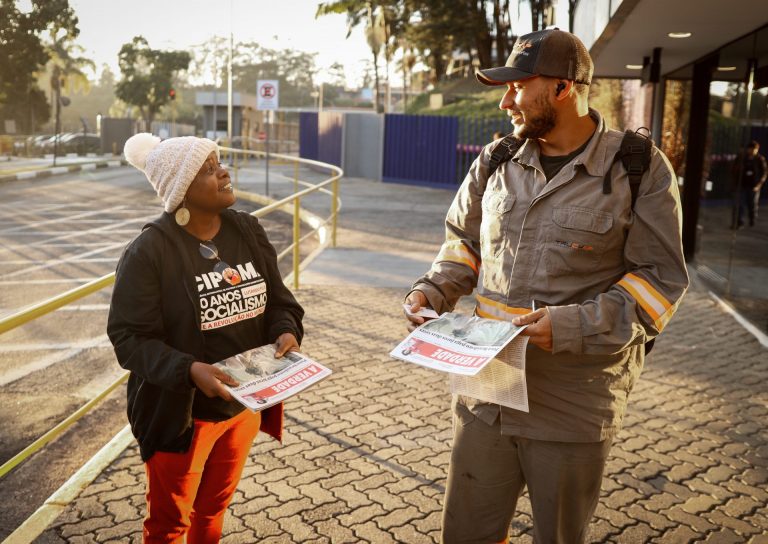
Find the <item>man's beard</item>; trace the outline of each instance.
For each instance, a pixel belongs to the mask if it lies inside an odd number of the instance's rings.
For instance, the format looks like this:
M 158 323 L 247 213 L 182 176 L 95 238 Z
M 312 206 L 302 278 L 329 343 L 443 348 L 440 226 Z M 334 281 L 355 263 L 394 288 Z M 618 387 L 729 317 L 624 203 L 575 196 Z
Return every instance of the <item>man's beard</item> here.
M 542 94 L 535 101 L 536 110 L 525 115 L 523 125 L 515 125 L 514 135 L 521 139 L 535 139 L 544 137 L 555 128 L 557 121 L 557 113 L 553 106 L 547 101 L 546 97 Z

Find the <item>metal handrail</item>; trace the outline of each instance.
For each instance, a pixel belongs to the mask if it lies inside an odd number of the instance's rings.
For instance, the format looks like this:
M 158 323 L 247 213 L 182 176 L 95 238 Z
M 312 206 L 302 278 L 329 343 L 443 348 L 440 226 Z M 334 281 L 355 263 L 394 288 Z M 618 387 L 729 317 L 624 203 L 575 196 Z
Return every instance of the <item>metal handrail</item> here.
M 0 478 L 4 477 L 10 471 L 34 453 L 61 434 L 68 428 L 75 423 L 115 389 L 120 385 L 127 381 L 129 373 L 125 372 L 116 380 L 94 397 L 65 419 L 36 440 L 20 452 L 0 466 Z
M 38 303 L 0 319 L 0 335 L 8 331 L 68 304 L 85 297 L 110 285 L 115 282 L 115 274 L 114 272 L 80 286 Z
M 24 324 L 113 284 L 115 280 L 114 272 L 46 300 L 40 302 L 4 317 L 0 318 L 0 335 Z M 343 170 L 335 166 L 317 161 L 284 155 L 279 155 L 299 163 L 317 166 L 335 171 L 335 175 L 321 183 L 293 194 L 263 207 L 250 214 L 259 218 L 267 215 L 303 196 L 322 189 L 330 184 L 334 185 L 332 192 L 332 211 L 331 215 L 322 226 L 330 219 L 332 223 L 332 244 L 335 248 L 336 242 L 337 218 L 339 209 L 338 182 L 343 175 Z M 250 150 L 240 150 L 229 148 L 220 148 L 225 151 L 253 154 L 264 154 L 260 151 Z M 248 199 L 254 195 L 244 191 L 237 192 Z M 311 234 L 317 233 L 318 227 Z
M 293 284 L 296 289 L 299 285 L 299 251 L 301 242 L 318 232 L 330 222 L 332 223 L 331 245 L 336 246 L 337 219 L 341 204 L 338 193 L 338 182 L 343 175 L 343 170 L 338 167 L 317 161 L 287 155 L 271 154 L 292 161 L 297 164 L 306 164 L 328 169 L 335 173 L 329 179 L 264 206 L 250 214 L 256 217 L 263 217 L 293 202 L 293 243 L 278 255 L 278 262 L 290 252 L 293 252 Z M 24 324 L 113 284 L 115 280 L 114 272 L 38 303 L 0 319 L 0 335 Z M 54 439 L 81 418 L 116 388 L 127 380 L 130 373 L 126 372 L 116 380 L 68 417 L 13 457 L 0 466 L 0 479 L 38 450 Z M 316 191 L 332 194 L 331 215 L 304 236 L 300 236 L 300 198 Z M 241 150 L 230 148 L 220 148 L 230 153 L 265 154 L 264 152 L 253 150 Z M 242 196 L 251 201 L 259 201 L 254 194 L 238 190 L 238 196 Z M 296 169 L 295 186 L 299 187 L 298 172 Z M 332 190 L 328 191 L 325 187 L 332 184 Z

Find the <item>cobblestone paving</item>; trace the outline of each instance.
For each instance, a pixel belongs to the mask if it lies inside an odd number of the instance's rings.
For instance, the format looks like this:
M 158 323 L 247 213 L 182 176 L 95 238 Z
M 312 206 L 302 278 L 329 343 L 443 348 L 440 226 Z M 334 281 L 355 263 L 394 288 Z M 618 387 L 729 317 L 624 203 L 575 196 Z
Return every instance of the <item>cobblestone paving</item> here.
M 449 400 L 443 375 L 388 359 L 388 352 L 404 330 L 398 314 L 401 290 L 327 287 L 301 290 L 299 297 L 308 310 L 306 352 L 334 368 L 334 376 L 287 403 L 287 435 L 282 446 L 262 435 L 257 441 L 226 521 L 224 542 L 375 542 L 436 543 L 451 434 Z M 613 449 L 590 537 L 591 542 L 768 542 L 768 443 L 765 437 L 767 376 L 765 351 L 700 292 L 691 292 L 657 346 L 635 391 L 625 425 Z M 95 481 L 46 534 L 46 540 L 76 542 L 124 542 L 129 538 L 138 541 L 144 502 L 144 474 L 136 448 L 132 447 Z M 530 505 L 525 499 L 510 532 L 522 542 L 530 542 Z
M 438 542 L 441 504 L 451 440 L 450 400 L 444 375 L 389 359 L 388 352 L 405 332 L 399 309 L 403 289 L 325 286 L 302 288 L 297 295 L 307 310 L 305 352 L 332 367 L 335 375 L 286 403 L 286 435 L 283 446 L 263 435 L 257 439 L 224 525 L 224 543 L 425 543 Z M 768 543 L 768 438 L 764 432 L 768 415 L 768 359 L 765 348 L 713 303 L 703 290 L 693 288 L 656 346 L 632 395 L 624 430 L 617 436 L 603 483 L 602 496 L 589 535 L 588 542 L 646 543 L 731 542 Z M 98 477 L 38 541 L 43 542 L 139 542 L 144 505 L 144 473 L 136 447 L 131 447 Z M 531 543 L 531 505 L 524 497 L 510 531 L 514 542 Z

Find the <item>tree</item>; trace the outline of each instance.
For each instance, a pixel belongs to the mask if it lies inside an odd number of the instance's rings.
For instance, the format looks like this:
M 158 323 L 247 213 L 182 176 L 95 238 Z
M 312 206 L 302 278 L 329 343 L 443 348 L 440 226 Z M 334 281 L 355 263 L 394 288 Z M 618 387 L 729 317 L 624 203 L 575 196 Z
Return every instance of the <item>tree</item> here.
M 69 4 L 68 0 L 32 0 L 32 10 L 25 14 L 18 9 L 14 0 L 0 0 L 0 119 L 10 119 L 15 121 L 21 132 L 32 133 L 50 117 L 50 108 L 46 101 L 45 94 L 38 85 L 37 76 L 49 59 L 49 52 L 45 49 L 41 36 L 44 31 L 53 28 L 66 35 L 69 41 L 75 39 L 79 33 L 78 20 Z
M 315 63 L 316 55 L 289 49 L 273 49 L 262 46 L 255 42 L 235 42 L 233 46 L 233 90 L 253 94 L 256 90 L 258 79 L 277 79 L 280 83 L 280 105 L 300 107 L 313 103 L 311 94 L 317 69 Z M 226 80 L 227 61 L 229 54 L 229 40 L 214 37 L 194 48 L 194 55 L 188 71 L 191 80 L 197 80 L 198 85 L 202 81 L 208 84 L 213 81 L 217 86 Z
M 141 36 L 137 36 L 130 42 L 123 45 L 119 53 L 119 65 L 123 77 L 116 87 L 116 96 L 127 104 L 138 107 L 141 114 L 147 125 L 151 125 L 152 121 L 161 108 L 170 101 L 169 93 L 173 85 L 174 78 L 177 73 L 187 69 L 191 60 L 190 54 L 185 51 L 166 51 L 151 49 L 146 39 Z
M 466 36 L 466 28 L 462 25 L 466 20 L 463 3 L 452 0 L 419 0 L 415 5 L 413 20 L 406 33 L 407 39 L 421 55 L 424 61 L 431 69 L 430 79 L 433 84 L 438 82 L 444 76 L 449 57 L 457 46 L 457 42 L 462 41 Z M 456 21 L 456 17 L 460 17 L 461 24 Z
M 412 76 L 412 72 L 416 62 L 416 57 L 410 44 L 404 37 L 401 41 L 402 56 L 399 62 L 399 67 L 402 71 L 403 85 L 403 110 L 406 111 L 408 106 L 408 83 Z
M 55 108 L 55 134 L 61 134 L 61 107 L 70 103 L 67 97 L 67 104 L 63 103 L 62 91 L 65 87 L 69 89 L 68 94 L 76 90 L 82 90 L 86 92 L 90 89 L 90 83 L 83 70 L 87 67 L 93 69 L 95 65 L 92 60 L 76 55 L 84 50 L 74 43 L 72 34 L 66 29 L 54 25 L 50 32 L 50 41 L 45 45 L 50 58 L 48 69 L 50 75 L 49 78 L 52 95 L 52 102 Z M 55 156 L 58 152 L 58 136 L 54 149 L 54 165 L 55 163 Z
M 333 105 L 339 105 L 339 99 L 346 87 L 346 77 L 344 67 L 341 63 L 335 62 L 326 70 L 326 82 L 323 88 L 323 94 L 324 104 Z
M 213 36 L 206 41 L 194 47 L 194 54 L 189 69 L 188 73 L 190 77 L 207 82 L 212 81 L 215 88 L 218 88 L 221 83 L 226 81 L 227 75 L 227 65 L 230 45 L 229 39 L 218 36 Z M 243 48 L 243 43 L 238 43 L 233 45 L 233 65 L 237 64 Z
M 495 29 L 495 36 L 497 56 L 497 64 L 504 62 L 511 51 L 514 39 L 511 33 L 510 4 L 509 0 L 494 0 L 493 5 L 493 21 Z
M 536 31 L 544 29 L 551 21 L 551 14 L 553 7 L 553 0 L 527 0 L 530 5 L 532 21 L 532 30 Z
M 290 49 L 274 49 L 262 47 L 254 42 L 239 44 L 240 51 L 233 67 L 233 83 L 235 87 L 253 93 L 256 89 L 258 79 L 277 79 L 280 83 L 280 105 L 290 107 L 305 106 L 313 102 L 311 94 L 314 87 L 314 78 L 317 70 L 316 65 L 316 55 Z
M 383 50 L 385 55 L 387 76 L 389 71 L 389 64 L 393 54 L 397 47 L 398 39 L 403 36 L 410 18 L 410 11 L 406 0 L 335 0 L 327 2 L 321 2 L 316 12 L 316 17 L 332 14 L 346 14 L 348 27 L 347 38 L 354 28 L 361 24 L 365 24 L 366 39 L 373 55 L 374 81 L 375 88 L 374 93 L 376 111 L 382 111 L 383 107 L 380 95 L 380 81 L 378 67 L 378 56 Z
M 95 132 L 96 124 L 96 115 L 100 113 L 104 116 L 112 116 L 109 111 L 115 102 L 115 76 L 106 64 L 101 67 L 99 79 L 90 82 L 90 87 L 86 94 L 85 90 L 72 88 L 68 95 L 71 101 L 70 105 L 61 109 L 61 126 L 63 132 L 76 132 L 82 130 L 81 118 L 87 120 L 89 132 Z

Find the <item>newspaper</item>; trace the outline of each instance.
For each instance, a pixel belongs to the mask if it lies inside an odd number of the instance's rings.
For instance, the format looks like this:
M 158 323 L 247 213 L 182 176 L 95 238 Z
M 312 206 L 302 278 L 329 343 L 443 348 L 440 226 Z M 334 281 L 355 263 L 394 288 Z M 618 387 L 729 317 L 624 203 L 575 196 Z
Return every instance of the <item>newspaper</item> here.
M 528 412 L 527 386 L 525 376 L 525 354 L 529 336 L 519 336 L 513 340 L 489 363 L 474 377 L 450 374 L 450 393 L 462 395 L 523 411 Z
M 525 327 L 518 327 L 509 322 L 488 319 L 451 312 L 442 314 L 438 319 L 428 321 L 415 330 L 390 352 L 390 356 L 408 362 L 449 373 L 467 376 L 474 376 L 500 352 L 502 348 L 520 333 Z
M 228 358 L 214 364 L 241 384 L 236 387 L 226 386 L 236 400 L 252 411 L 261 411 L 285 400 L 330 375 L 332 371 L 301 353 L 297 352 L 286 352 L 282 358 L 275 359 L 275 345 L 265 345 Z

